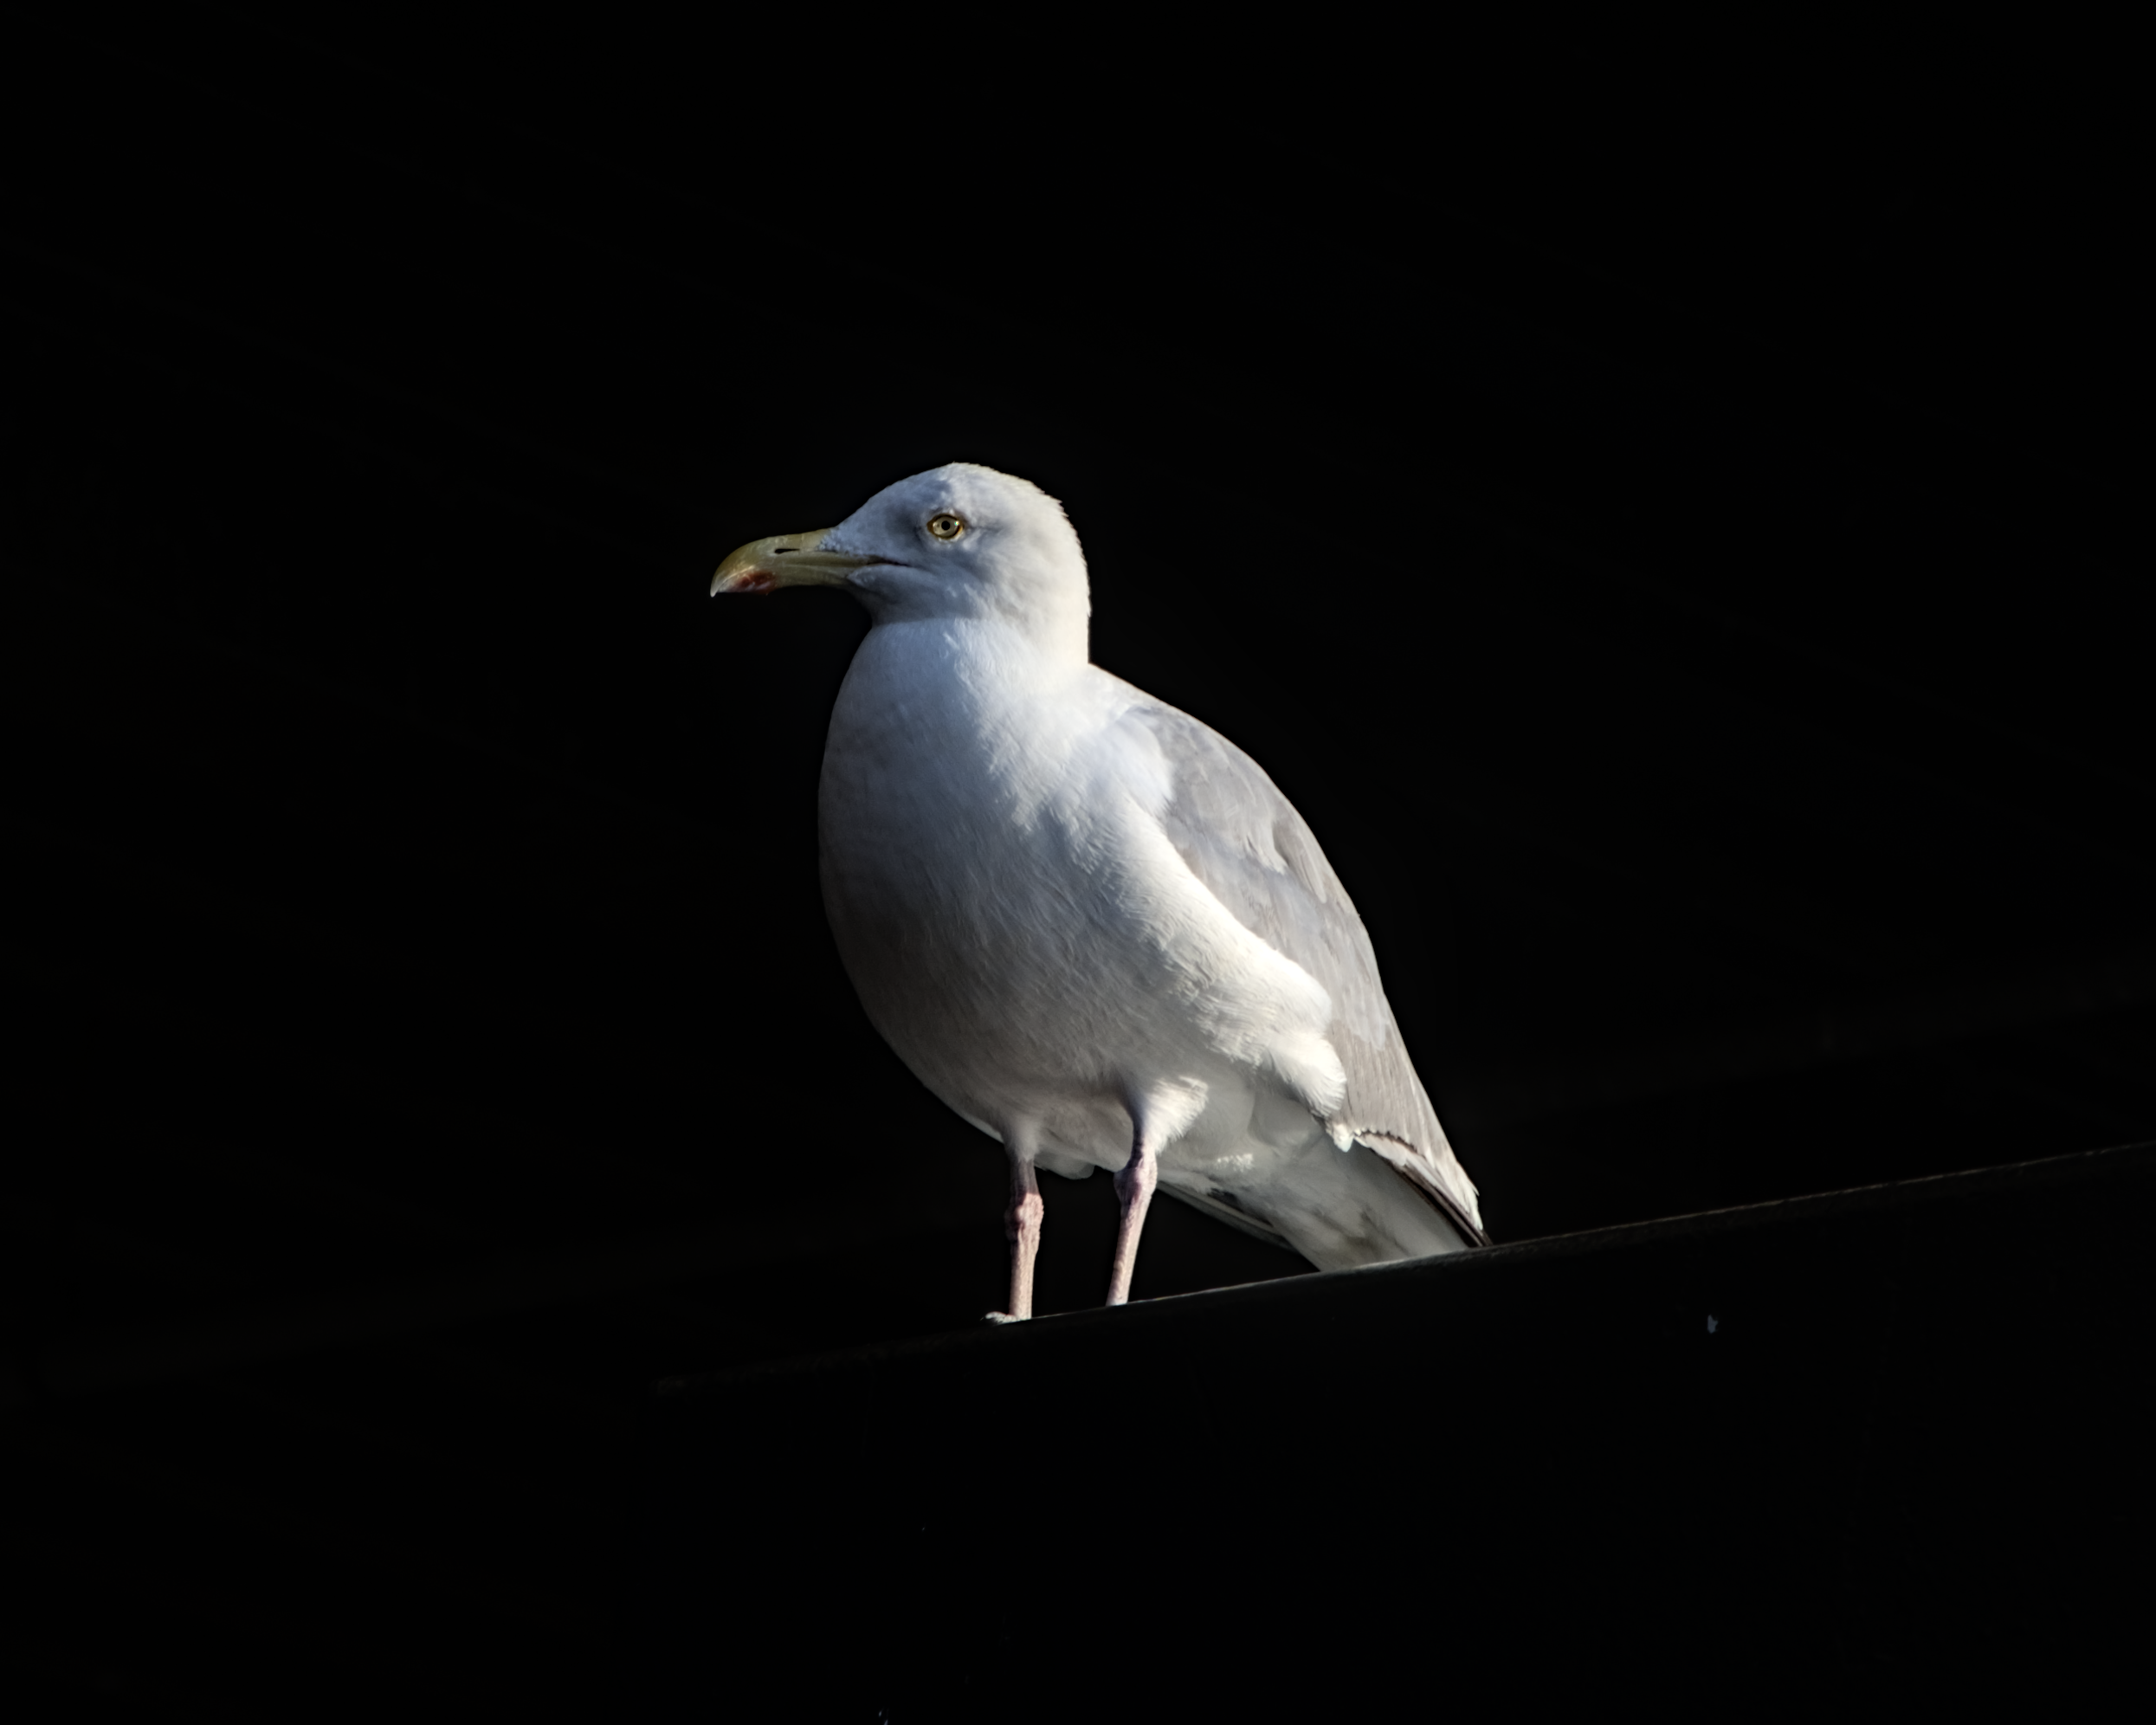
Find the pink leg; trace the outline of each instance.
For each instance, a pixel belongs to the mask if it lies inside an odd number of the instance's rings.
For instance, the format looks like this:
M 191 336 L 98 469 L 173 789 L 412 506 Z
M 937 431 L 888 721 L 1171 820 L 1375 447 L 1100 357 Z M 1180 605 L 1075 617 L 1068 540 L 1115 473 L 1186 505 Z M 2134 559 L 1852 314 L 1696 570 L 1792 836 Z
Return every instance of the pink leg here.
M 1010 1155 L 1011 1202 L 1006 1212 L 1006 1231 L 1011 1245 L 1011 1275 L 1008 1311 L 988 1315 L 992 1321 L 1021 1321 L 1032 1316 L 1032 1285 L 1044 1213 L 1044 1204 L 1039 1192 L 1036 1171 L 1031 1158 L 1014 1153 Z
M 1128 1302 L 1140 1234 L 1158 1178 L 1157 1158 L 1140 1128 L 1134 1131 L 1133 1151 L 1128 1163 L 1114 1179 L 1121 1209 L 1121 1216 L 1113 1263 L 1107 1305 L 1116 1306 Z

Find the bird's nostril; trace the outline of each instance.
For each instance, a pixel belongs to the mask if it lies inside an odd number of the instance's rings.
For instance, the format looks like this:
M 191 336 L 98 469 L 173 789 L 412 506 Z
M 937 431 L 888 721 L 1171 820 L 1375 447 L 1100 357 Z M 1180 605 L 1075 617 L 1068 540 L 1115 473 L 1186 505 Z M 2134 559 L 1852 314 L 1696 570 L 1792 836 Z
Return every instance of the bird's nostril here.
M 773 555 L 780 555 L 793 554 L 799 547 L 782 546 L 773 548 Z

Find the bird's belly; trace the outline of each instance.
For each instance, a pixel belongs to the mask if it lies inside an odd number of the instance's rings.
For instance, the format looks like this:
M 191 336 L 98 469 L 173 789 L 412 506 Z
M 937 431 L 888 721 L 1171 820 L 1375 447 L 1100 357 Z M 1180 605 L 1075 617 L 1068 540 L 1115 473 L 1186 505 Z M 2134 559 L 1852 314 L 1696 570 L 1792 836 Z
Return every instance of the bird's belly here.
M 1252 1081 L 1208 1046 L 1160 988 L 1159 944 L 1116 909 L 1115 895 L 1094 892 L 1082 840 L 1051 814 L 1017 818 L 982 778 L 922 787 L 919 775 L 875 774 L 826 757 L 826 793 L 843 799 L 846 818 L 822 822 L 822 876 L 827 911 L 840 953 L 871 1021 L 918 1077 L 960 1114 L 1003 1135 L 1023 1121 L 1038 1127 L 1052 1144 L 1098 1166 L 1119 1166 L 1129 1153 L 1133 1102 L 1164 1091 L 1218 1099 L 1249 1117 L 1249 1103 L 1229 1101 Z
M 917 830 L 910 836 L 860 819 L 858 810 L 845 835 L 827 834 L 822 859 L 826 910 L 842 959 L 873 1024 L 920 1078 L 961 1114 L 1000 1127 L 1012 1118 L 1120 1105 L 1119 1080 L 1141 1044 L 1142 982 L 1132 956 L 1019 846 L 1001 845 L 976 828 L 962 844 L 925 846 Z M 1074 1024 L 1072 1007 L 1079 1002 L 1112 1003 L 1081 1013 Z

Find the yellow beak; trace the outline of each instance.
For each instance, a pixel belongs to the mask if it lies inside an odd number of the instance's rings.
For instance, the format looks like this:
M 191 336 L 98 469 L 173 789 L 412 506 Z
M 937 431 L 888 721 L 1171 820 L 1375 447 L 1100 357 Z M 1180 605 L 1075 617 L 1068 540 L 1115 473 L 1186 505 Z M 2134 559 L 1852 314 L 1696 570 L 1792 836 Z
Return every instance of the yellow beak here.
M 737 548 L 726 558 L 713 578 L 711 594 L 736 593 L 765 594 L 787 585 L 846 585 L 853 572 L 877 562 L 878 559 L 825 551 L 820 547 L 830 529 L 760 539 Z

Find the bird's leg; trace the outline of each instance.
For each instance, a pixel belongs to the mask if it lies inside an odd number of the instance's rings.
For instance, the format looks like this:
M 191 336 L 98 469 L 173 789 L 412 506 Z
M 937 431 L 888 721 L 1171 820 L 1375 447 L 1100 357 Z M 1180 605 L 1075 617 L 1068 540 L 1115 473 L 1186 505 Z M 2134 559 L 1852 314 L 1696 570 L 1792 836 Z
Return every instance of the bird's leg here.
M 989 1315 L 991 1321 L 1021 1321 L 1032 1316 L 1032 1285 L 1044 1213 L 1035 1164 L 1030 1154 L 1014 1148 L 1010 1151 L 1011 1199 L 1006 1212 L 1006 1230 L 1011 1248 L 1010 1286 L 1008 1311 Z
M 1111 1272 L 1111 1281 L 1107 1304 L 1114 1306 L 1127 1303 L 1140 1234 L 1158 1178 L 1157 1157 L 1141 1127 L 1134 1128 L 1133 1150 L 1128 1162 L 1114 1178 L 1120 1205 L 1121 1215 Z

